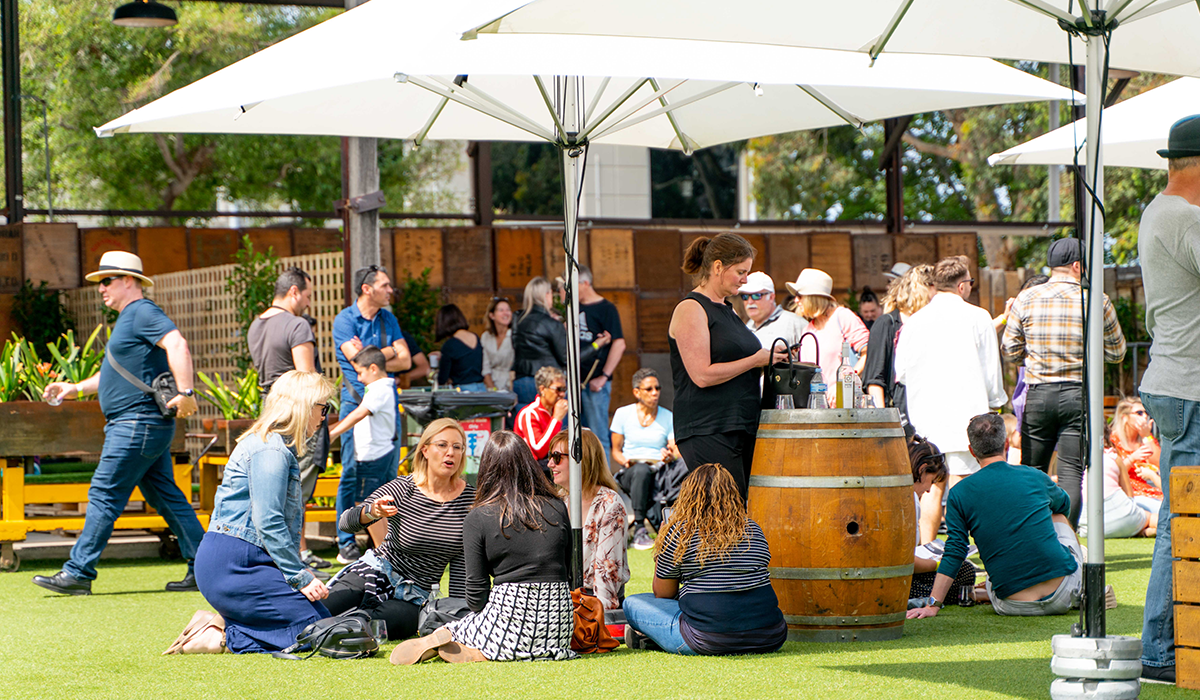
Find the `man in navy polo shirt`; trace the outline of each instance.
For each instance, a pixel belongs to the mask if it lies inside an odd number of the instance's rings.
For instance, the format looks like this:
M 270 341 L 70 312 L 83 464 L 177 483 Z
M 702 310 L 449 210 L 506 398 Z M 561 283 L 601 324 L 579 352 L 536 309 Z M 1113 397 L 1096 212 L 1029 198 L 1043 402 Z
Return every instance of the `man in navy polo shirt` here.
M 408 370 L 412 363 L 410 352 L 397 319 L 388 308 L 394 290 L 386 268 L 374 265 L 355 271 L 355 289 L 359 291 L 357 300 L 339 313 L 334 322 L 333 333 L 337 359 L 342 375 L 340 418 L 344 418 L 359 405 L 366 391 L 350 361 L 365 346 L 377 346 L 383 351 L 389 376 Z M 357 493 L 358 476 L 353 444 L 353 430 L 341 435 L 342 474 L 335 503 L 338 516 L 370 494 Z M 338 531 L 338 562 L 348 564 L 362 556 L 352 534 Z M 397 410 L 397 435 L 401 435 L 401 414 Z

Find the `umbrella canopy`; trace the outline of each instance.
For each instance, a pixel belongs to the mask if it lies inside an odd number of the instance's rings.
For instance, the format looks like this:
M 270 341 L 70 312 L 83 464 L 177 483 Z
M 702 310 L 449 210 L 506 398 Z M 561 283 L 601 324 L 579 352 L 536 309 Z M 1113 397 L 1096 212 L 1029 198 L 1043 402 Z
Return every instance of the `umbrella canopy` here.
M 812 0 L 742 0 L 734 4 L 721 0 L 608 0 L 600 5 L 583 4 L 575 0 L 537 0 L 465 33 L 465 39 L 480 33 L 554 34 L 667 38 L 825 48 L 864 52 L 876 56 L 883 51 L 1082 64 L 1087 47 L 1079 37 L 1070 40 L 1056 20 L 1075 24 L 1081 7 L 1108 6 L 1110 19 L 1121 23 L 1110 46 L 1112 67 L 1200 77 L 1200 54 L 1194 50 L 1195 37 L 1200 36 L 1200 13 L 1195 2 L 1176 0 L 1120 0 L 1096 3 L 1065 0 L 868 0 L 834 3 Z
M 551 106 L 562 97 L 554 86 L 554 75 L 584 76 L 577 89 L 584 120 L 579 140 L 685 150 L 764 135 L 950 108 L 1051 99 L 1070 99 L 1070 91 L 988 59 L 900 55 L 872 69 L 864 57 L 848 52 L 671 40 L 610 39 L 590 37 L 494 37 L 492 42 L 460 42 L 464 18 L 485 19 L 512 5 L 510 0 L 468 0 L 448 12 L 436 3 L 373 0 L 97 128 L 98 135 L 145 132 L 339 135 L 409 139 L 564 141 Z
M 1166 148 L 1170 127 L 1179 119 L 1200 112 L 1200 78 L 1180 78 L 1172 82 L 1145 92 L 1104 110 L 1102 141 L 1106 165 L 1166 170 L 1168 161 L 1157 154 L 1157 150 Z M 1081 120 L 989 157 L 990 165 L 1069 165 L 1086 162 L 1084 143 L 1085 126 Z

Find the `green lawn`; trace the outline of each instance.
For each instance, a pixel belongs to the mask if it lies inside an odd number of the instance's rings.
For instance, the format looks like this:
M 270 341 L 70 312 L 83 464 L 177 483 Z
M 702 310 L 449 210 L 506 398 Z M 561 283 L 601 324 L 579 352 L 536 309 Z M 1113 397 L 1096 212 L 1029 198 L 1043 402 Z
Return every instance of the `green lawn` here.
M 788 643 L 781 652 L 770 656 L 725 658 L 687 657 L 625 650 L 563 663 L 449 665 L 436 661 L 415 667 L 395 668 L 386 661 L 390 646 L 376 659 L 337 662 L 322 658 L 293 663 L 264 656 L 159 656 L 195 611 L 205 604 L 199 593 L 173 594 L 162 591 L 163 583 L 180 578 L 185 570 L 181 562 L 142 561 L 102 563 L 92 597 L 59 597 L 30 584 L 32 574 L 54 574 L 61 562 L 25 562 L 18 573 L 0 574 L 0 698 L 79 699 L 124 698 L 382 698 L 692 698 L 937 698 L 980 700 L 986 698 L 1047 698 L 1053 677 L 1049 669 L 1050 635 L 1067 632 L 1076 618 L 998 618 L 989 607 L 948 608 L 935 619 L 910 622 L 901 641 L 828 645 Z M 1139 635 L 1152 541 L 1125 540 L 1108 542 L 1109 581 L 1115 585 L 1121 605 L 1108 616 L 1109 634 Z M 650 552 L 631 552 L 634 574 L 628 593 L 649 591 Z M 1196 694 L 1152 684 L 1143 688 L 1143 699 L 1189 697 Z

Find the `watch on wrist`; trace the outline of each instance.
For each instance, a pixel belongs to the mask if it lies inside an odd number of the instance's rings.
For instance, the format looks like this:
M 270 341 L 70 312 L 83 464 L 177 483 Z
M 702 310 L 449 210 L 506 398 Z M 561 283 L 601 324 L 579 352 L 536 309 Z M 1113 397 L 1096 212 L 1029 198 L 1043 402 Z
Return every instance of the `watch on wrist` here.
M 604 376 L 607 381 L 611 381 L 612 379 L 612 375 L 607 373 L 603 373 L 602 376 Z
M 188 389 L 184 390 L 181 390 L 179 393 L 184 396 L 189 397 L 195 396 L 194 395 L 194 389 Z
M 937 600 L 934 596 L 930 595 L 928 599 L 928 607 L 934 607 L 940 609 L 944 608 L 944 602 Z

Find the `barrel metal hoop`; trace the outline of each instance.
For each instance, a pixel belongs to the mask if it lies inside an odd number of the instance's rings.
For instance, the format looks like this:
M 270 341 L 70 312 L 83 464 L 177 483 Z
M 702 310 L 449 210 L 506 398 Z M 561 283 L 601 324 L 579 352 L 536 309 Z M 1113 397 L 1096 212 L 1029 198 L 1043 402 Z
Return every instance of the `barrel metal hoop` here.
M 796 615 L 784 615 L 785 622 L 790 625 L 796 625 L 837 626 L 841 627 L 850 626 L 879 625 L 901 622 L 906 619 L 906 611 L 893 613 L 872 615 L 840 616 L 818 616 Z
M 903 565 L 879 567 L 835 568 L 806 568 L 768 567 L 769 574 L 772 579 L 803 580 L 853 580 L 898 578 L 911 575 L 914 570 L 914 563 L 908 563 Z
M 876 438 L 905 438 L 904 429 L 898 427 L 892 428 L 860 429 L 831 429 L 809 430 L 803 429 L 787 430 L 761 429 L 757 431 L 756 438 L 761 439 L 853 439 Z
M 912 488 L 912 477 L 908 474 L 885 476 L 820 476 L 812 477 L 751 475 L 748 486 L 764 488 L 831 489 L 852 488 L 890 488 L 901 487 Z
M 900 416 L 897 408 L 874 408 L 872 409 L 805 409 L 783 410 L 768 409 L 761 412 L 759 424 L 819 424 L 842 423 L 900 423 Z
M 894 640 L 902 637 L 904 628 L 901 623 L 890 627 L 870 628 L 823 629 L 788 629 L 788 641 L 829 643 L 838 642 L 850 642 L 861 641 L 865 642 Z

